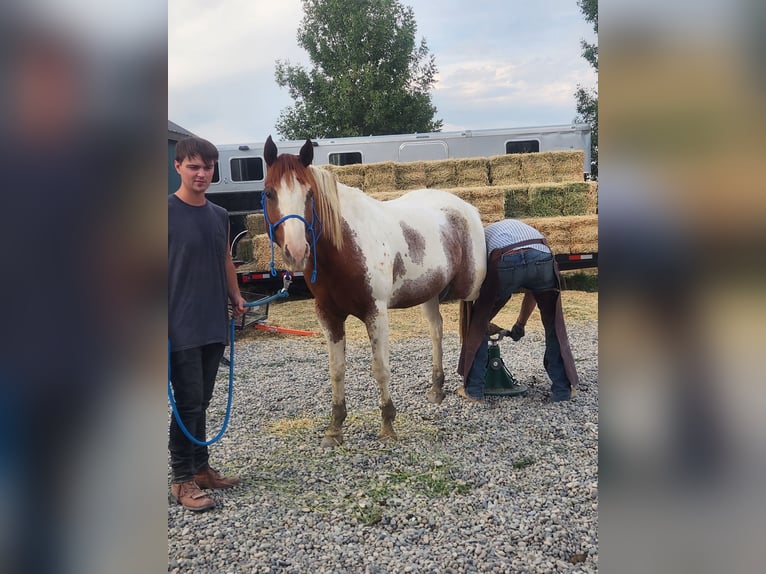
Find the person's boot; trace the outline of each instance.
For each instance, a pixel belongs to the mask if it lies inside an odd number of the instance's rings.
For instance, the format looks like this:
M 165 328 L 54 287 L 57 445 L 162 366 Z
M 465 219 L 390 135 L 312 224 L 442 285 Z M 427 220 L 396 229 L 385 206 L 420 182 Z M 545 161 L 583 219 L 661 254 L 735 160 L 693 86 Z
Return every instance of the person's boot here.
M 224 477 L 216 470 L 211 467 L 194 474 L 195 481 L 200 488 L 205 489 L 221 489 L 230 488 L 240 483 L 240 479 L 236 477 Z
M 192 511 L 201 511 L 206 510 L 215 506 L 215 501 L 209 495 L 202 491 L 195 481 L 188 481 L 181 483 L 175 483 L 171 484 L 171 496 L 177 503 Z

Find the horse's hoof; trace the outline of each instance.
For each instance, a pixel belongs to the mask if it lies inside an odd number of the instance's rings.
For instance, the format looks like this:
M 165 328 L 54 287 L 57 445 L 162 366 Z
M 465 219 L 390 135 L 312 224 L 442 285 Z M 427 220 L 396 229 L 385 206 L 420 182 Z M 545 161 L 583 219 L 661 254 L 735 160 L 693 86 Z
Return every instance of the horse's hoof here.
M 382 434 L 378 437 L 380 441 L 386 443 L 395 442 L 399 439 L 395 432 L 391 432 L 393 433 L 386 434 Z
M 343 444 L 343 440 L 342 437 L 330 436 L 324 436 L 321 442 L 321 447 L 326 448 L 334 448 Z
M 444 399 L 446 395 L 443 391 L 438 391 L 430 390 L 427 394 L 427 399 L 430 403 L 440 405 Z

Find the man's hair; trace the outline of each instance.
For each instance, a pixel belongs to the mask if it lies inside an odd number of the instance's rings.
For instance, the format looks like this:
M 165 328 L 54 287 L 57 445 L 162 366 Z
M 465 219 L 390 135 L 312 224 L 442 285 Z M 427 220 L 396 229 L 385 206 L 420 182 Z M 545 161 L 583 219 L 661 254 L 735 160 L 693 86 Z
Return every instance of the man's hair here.
M 210 141 L 197 137 L 188 137 L 176 143 L 175 160 L 182 164 L 184 159 L 191 158 L 195 156 L 199 156 L 201 160 L 207 164 L 213 163 L 218 160 L 219 155 L 216 147 Z

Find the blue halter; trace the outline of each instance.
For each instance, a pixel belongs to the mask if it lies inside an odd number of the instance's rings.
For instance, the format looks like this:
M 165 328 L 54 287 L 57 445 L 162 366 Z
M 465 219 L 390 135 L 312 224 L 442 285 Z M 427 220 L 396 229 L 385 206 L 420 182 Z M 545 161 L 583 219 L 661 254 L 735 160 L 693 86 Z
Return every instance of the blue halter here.
M 306 230 L 311 234 L 311 246 L 314 263 L 311 279 L 311 283 L 315 283 L 317 274 L 316 243 L 322 232 L 322 224 L 315 209 L 313 195 L 311 198 L 311 204 L 312 218 L 314 222 L 318 222 L 319 227 L 319 231 L 303 217 L 296 214 L 292 214 L 284 216 L 272 224 L 269 220 L 266 205 L 266 201 L 265 192 L 262 192 L 262 202 L 264 217 L 268 229 L 271 251 L 270 271 L 272 276 L 276 276 L 276 269 L 274 263 L 274 242 L 273 235 L 274 229 L 290 218 L 296 218 L 303 222 Z

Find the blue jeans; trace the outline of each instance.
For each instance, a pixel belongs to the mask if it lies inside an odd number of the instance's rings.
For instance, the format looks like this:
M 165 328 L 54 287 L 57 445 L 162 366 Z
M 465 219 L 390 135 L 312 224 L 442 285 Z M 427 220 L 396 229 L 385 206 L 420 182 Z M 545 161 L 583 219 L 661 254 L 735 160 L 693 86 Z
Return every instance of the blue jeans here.
M 549 291 L 559 288 L 552 254 L 531 249 L 502 256 L 497 265 L 499 285 L 495 301 L 495 308 L 500 309 L 509 301 L 513 293 L 523 288 L 533 292 Z M 544 367 L 552 382 L 551 393 L 553 401 L 569 400 L 571 393 L 571 385 L 566 374 L 554 323 L 553 317 L 543 317 L 546 346 L 544 357 Z M 468 375 L 465 390 L 471 397 L 484 398 L 484 388 L 487 366 L 489 336 L 486 336 L 479 347 Z

